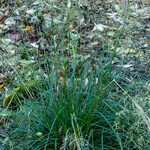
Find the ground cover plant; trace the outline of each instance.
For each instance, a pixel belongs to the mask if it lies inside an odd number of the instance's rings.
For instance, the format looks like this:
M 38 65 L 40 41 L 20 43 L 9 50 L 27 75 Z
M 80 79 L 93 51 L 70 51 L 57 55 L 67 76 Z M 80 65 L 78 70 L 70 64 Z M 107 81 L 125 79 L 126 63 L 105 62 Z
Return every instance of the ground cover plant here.
M 133 1 L 123 0 L 78 0 L 70 0 L 66 1 L 62 0 L 41 0 L 19 1 L 5 0 L 1 2 L 0 11 L 0 76 L 0 149 L 17 150 L 51 150 L 55 149 L 70 150 L 148 150 L 150 146 L 150 90 L 149 92 L 150 83 L 149 32 L 150 9 L 149 5 L 149 1 L 137 0 Z

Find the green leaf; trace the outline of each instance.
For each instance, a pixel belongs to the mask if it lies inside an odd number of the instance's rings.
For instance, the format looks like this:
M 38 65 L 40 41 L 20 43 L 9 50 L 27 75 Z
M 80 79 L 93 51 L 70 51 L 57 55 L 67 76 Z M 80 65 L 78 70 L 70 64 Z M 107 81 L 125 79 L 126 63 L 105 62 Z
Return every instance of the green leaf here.
M 11 26 L 13 23 L 14 25 L 14 18 L 12 17 L 10 17 L 5 20 L 5 24 Z
M 2 39 L 2 43 L 7 46 L 8 45 L 12 42 L 11 39 Z
M 26 11 L 26 13 L 31 15 L 35 13 L 37 11 L 34 9 L 30 9 Z

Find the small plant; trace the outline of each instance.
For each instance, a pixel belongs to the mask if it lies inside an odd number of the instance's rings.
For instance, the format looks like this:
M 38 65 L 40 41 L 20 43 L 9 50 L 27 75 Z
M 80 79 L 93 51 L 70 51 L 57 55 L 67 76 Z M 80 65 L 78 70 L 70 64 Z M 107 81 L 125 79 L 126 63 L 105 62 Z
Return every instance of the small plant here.
M 0 125 L 2 125 L 0 132 L 1 137 L 0 141 L 7 149 L 22 150 L 90 150 L 149 150 L 149 133 L 150 129 L 149 110 L 149 85 L 148 64 L 143 61 L 148 60 L 147 51 L 148 49 L 145 43 L 148 29 L 142 25 L 148 20 L 141 21 L 137 18 L 138 8 L 137 2 L 121 1 L 117 1 L 113 3 L 109 1 L 102 2 L 96 1 L 93 5 L 93 1 L 89 0 L 85 2 L 84 0 L 78 1 L 71 0 L 65 1 L 43 1 L 8 1 L 1 7 L 9 6 L 4 9 L 0 10 L 0 14 L 5 14 L 2 18 L 0 29 L 2 43 L 0 49 L 7 51 L 15 48 L 15 53 L 11 52 L 16 56 L 16 62 L 12 64 L 10 57 L 1 63 L 9 66 L 9 73 L 11 77 L 7 82 L 3 81 L 4 77 L 0 77 L 1 83 L 0 90 L 1 94 L 0 109 Z M 144 10 L 144 17 L 148 15 Z

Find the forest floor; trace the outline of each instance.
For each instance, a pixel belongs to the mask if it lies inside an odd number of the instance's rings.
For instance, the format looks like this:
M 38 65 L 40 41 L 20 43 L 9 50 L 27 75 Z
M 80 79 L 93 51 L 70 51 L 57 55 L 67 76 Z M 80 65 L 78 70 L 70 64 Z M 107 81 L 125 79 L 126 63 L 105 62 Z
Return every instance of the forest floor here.
M 2 0 L 0 3 L 0 149 L 19 150 L 51 150 L 55 149 L 74 150 L 114 150 L 120 149 L 123 150 L 149 150 L 150 140 L 150 4 L 148 0 L 132 0 L 132 2 L 125 0 L 60 0 L 36 0 L 22 1 Z

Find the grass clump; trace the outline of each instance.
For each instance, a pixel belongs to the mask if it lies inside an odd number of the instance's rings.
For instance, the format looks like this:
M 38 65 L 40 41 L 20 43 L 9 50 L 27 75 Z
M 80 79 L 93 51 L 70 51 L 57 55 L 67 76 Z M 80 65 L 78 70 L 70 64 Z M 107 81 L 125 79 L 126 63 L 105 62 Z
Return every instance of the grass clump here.
M 12 139 L 16 139 L 20 140 L 16 143 L 14 145 L 26 147 L 26 143 L 30 147 L 49 147 L 53 149 L 54 144 L 58 148 L 62 147 L 71 148 L 82 148 L 86 147 L 90 148 L 92 145 L 90 141 L 95 131 L 96 123 L 99 119 L 98 114 L 99 110 L 103 111 L 103 109 L 108 108 L 106 114 L 109 116 L 114 117 L 114 112 L 105 104 L 107 100 L 108 94 L 109 85 L 111 81 L 111 77 L 110 73 L 108 73 L 110 66 L 108 66 L 104 69 L 98 67 L 93 69 L 91 73 L 87 73 L 91 66 L 90 67 L 91 60 L 89 60 L 89 65 L 80 68 L 81 71 L 79 76 L 76 64 L 64 71 L 63 76 L 60 76 L 60 72 L 50 71 L 49 77 L 42 81 L 46 86 L 40 87 L 42 86 L 37 87 L 38 92 L 35 96 L 36 101 L 24 98 L 23 106 L 14 119 L 14 126 L 16 129 L 12 135 Z M 104 117 L 100 117 L 103 119 L 99 122 L 104 122 L 107 125 L 108 124 Z M 41 135 L 40 139 L 36 134 L 40 131 Z M 23 134 L 27 136 L 22 136 L 23 139 L 19 138 L 20 134 Z M 113 122 L 111 117 L 110 118 L 110 122 Z
M 51 2 L 46 0 L 31 3 L 24 0 L 23 8 L 21 2 L 17 2 L 16 6 L 14 1 L 9 4 L 11 5 L 15 23 L 10 22 L 17 30 L 18 41 L 14 44 L 21 46 L 21 50 L 17 50 L 15 54 L 21 59 L 14 65 L 9 65 L 12 72 L 10 81 L 8 81 L 9 87 L 1 97 L 3 100 L 3 110 L 0 114 L 3 122 L 3 129 L 6 134 L 1 140 L 6 149 L 23 150 L 51 150 L 55 149 L 66 150 L 127 150 L 148 150 L 149 146 L 150 131 L 149 108 L 149 93 L 147 87 L 142 86 L 148 84 L 148 76 L 144 80 L 143 76 L 148 74 L 148 65 L 142 70 L 144 62 L 147 45 L 142 51 L 138 46 L 138 37 L 141 31 L 135 32 L 139 24 L 132 28 L 134 22 L 129 16 L 136 13 L 130 7 L 132 3 L 119 2 L 114 5 L 110 1 L 103 2 L 103 6 L 99 1 L 96 1 L 96 6 L 92 4 L 90 0 L 86 4 L 82 1 L 77 3 L 75 1 L 61 2 L 58 5 L 57 0 Z M 6 31 L 12 34 L 8 26 Z M 112 7 L 116 11 L 111 13 Z M 123 11 L 122 6 L 127 8 Z M 99 23 L 99 18 L 103 23 Z M 19 26 L 16 26 L 17 22 Z
M 10 138 L 8 141 L 8 145 L 13 148 L 18 149 L 72 149 L 139 149 L 148 148 L 148 136 L 146 126 L 146 122 L 143 121 L 143 116 L 139 116 L 137 112 L 138 110 L 134 104 L 127 95 L 124 96 L 124 90 L 119 87 L 121 89 L 117 89 L 118 86 L 114 80 L 114 75 L 111 66 L 112 58 L 108 59 L 108 62 L 101 64 L 100 62 L 102 58 L 88 58 L 87 62 L 80 69 L 80 74 L 78 73 L 80 64 L 82 64 L 82 61 L 73 64 L 71 63 L 65 64 L 62 62 L 58 63 L 50 60 L 50 58 L 46 58 L 44 68 L 49 65 L 46 79 L 42 76 L 33 80 L 37 81 L 40 80 L 43 84 L 36 85 L 36 91 L 32 99 L 24 94 L 19 96 L 22 100 L 22 104 L 14 117 L 10 128 L 14 130 L 10 134 Z M 59 69 L 53 70 L 55 65 Z

